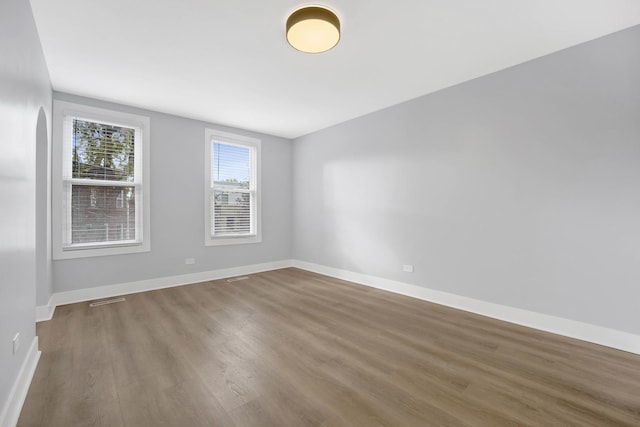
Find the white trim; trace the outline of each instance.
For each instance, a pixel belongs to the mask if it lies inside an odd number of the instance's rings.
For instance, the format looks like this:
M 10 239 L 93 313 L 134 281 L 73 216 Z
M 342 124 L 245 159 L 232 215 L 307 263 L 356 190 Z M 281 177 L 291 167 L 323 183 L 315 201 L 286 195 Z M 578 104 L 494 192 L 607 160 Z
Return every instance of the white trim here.
M 51 320 L 54 314 L 56 306 L 53 303 L 53 296 L 51 296 L 47 304 L 42 306 L 36 306 L 36 322 L 39 322 Z
M 35 335 L 27 354 L 9 394 L 9 396 L 0 414 L 0 427 L 15 427 L 17 423 L 39 360 L 41 353 L 38 349 L 38 337 Z
M 220 131 L 215 129 L 205 128 L 205 146 L 204 203 L 205 211 L 204 215 L 205 223 L 205 246 L 218 246 L 227 245 L 261 243 L 262 239 L 261 204 L 261 140 L 256 138 Z M 211 236 L 211 221 L 212 217 L 211 206 L 212 189 L 211 184 L 212 167 L 211 163 L 212 157 L 212 143 L 215 141 L 253 148 L 252 165 L 255 172 L 251 178 L 254 197 L 255 201 L 253 206 L 255 223 L 254 227 L 255 233 L 250 235 L 243 236 L 219 237 L 215 237 Z
M 290 267 L 293 265 L 293 261 L 289 260 L 278 261 L 202 272 L 158 278 L 91 288 L 55 293 L 52 296 L 50 305 L 55 308 L 60 305 L 82 302 L 86 301 L 154 290 L 193 284 L 206 281 L 251 274 Z
M 387 279 L 343 270 L 298 260 L 293 260 L 294 267 L 380 289 L 400 294 L 497 319 L 524 326 L 633 353 L 640 354 L 640 336 L 626 332 L 531 311 L 488 302 Z
M 151 130 L 149 117 L 74 103 L 55 99 L 53 103 L 51 171 L 52 177 L 51 191 L 53 208 L 51 213 L 52 235 L 52 256 L 54 260 L 69 259 L 146 252 L 151 251 L 150 242 L 150 136 Z M 142 142 L 136 144 L 135 158 L 136 182 L 119 183 L 114 182 L 109 185 L 135 187 L 136 197 L 136 226 L 137 239 L 134 244 L 122 244 L 122 242 L 105 243 L 86 247 L 78 246 L 64 246 L 64 242 L 70 238 L 64 236 L 71 232 L 67 229 L 66 219 L 70 214 L 70 203 L 65 198 L 68 194 L 64 187 L 70 182 L 64 171 L 65 157 L 71 154 L 65 151 L 65 118 L 70 115 L 111 124 L 136 128 L 136 141 Z M 95 185 L 108 185 L 99 180 Z

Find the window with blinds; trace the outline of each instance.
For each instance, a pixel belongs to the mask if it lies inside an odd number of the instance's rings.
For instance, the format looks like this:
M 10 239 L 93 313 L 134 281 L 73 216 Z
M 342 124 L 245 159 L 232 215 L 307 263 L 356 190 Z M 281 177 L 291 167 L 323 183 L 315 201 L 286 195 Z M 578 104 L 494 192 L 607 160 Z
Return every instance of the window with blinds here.
M 69 194 L 70 216 L 67 220 L 69 227 L 65 246 L 111 242 L 139 242 L 136 224 L 136 193 L 140 193 L 141 183 L 136 183 L 135 157 L 136 133 L 140 131 L 133 128 L 80 119 L 75 117 L 69 117 L 71 161 L 67 161 L 64 186 Z
M 145 207 L 144 172 L 145 138 L 148 127 L 148 118 L 55 101 L 54 114 L 62 123 L 59 132 L 59 144 L 54 144 L 54 151 L 62 151 L 57 157 L 61 162 L 53 167 L 59 176 L 59 191 L 54 191 L 54 197 L 60 197 L 59 204 L 54 199 L 54 206 L 58 205 L 61 211 L 54 210 L 62 226 L 58 238 L 54 238 L 54 250 L 60 258 L 80 257 L 132 252 L 126 247 L 143 247 L 142 250 L 148 250 L 148 235 L 145 240 Z
M 258 188 L 259 140 L 215 131 L 207 129 L 206 142 L 207 161 L 206 169 L 207 181 L 206 244 L 211 245 L 242 243 L 254 243 L 260 241 L 259 224 L 259 199 Z

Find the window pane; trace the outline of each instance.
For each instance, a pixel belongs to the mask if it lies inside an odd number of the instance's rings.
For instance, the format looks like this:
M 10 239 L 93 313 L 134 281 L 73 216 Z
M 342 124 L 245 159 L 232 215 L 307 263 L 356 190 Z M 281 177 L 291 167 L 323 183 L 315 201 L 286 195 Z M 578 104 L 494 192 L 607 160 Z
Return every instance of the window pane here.
M 214 193 L 214 218 L 213 220 L 214 226 L 213 235 L 239 235 L 251 233 L 251 194 L 246 192 L 220 191 L 215 190 Z
M 134 159 L 135 129 L 82 120 L 73 119 L 72 146 L 72 162 L 73 178 L 109 180 L 134 182 Z
M 229 186 L 238 188 L 249 189 L 251 176 L 250 148 L 214 142 L 213 147 L 213 171 L 212 180 L 216 186 L 221 185 Z
M 123 187 L 101 186 L 72 185 L 72 243 L 92 243 L 128 240 L 135 240 L 135 188 L 131 186 Z

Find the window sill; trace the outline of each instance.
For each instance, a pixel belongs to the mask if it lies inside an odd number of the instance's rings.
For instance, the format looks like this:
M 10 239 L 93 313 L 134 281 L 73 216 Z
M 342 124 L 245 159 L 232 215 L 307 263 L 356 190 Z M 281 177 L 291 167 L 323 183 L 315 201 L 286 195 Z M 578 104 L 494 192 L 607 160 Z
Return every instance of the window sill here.
M 82 258 L 128 254 L 146 252 L 150 252 L 150 245 L 148 241 L 145 243 L 116 243 L 112 245 L 94 245 L 82 247 L 82 246 L 67 248 L 54 248 L 53 260 L 60 260 Z
M 241 244 L 245 244 L 262 243 L 261 235 L 251 235 L 253 236 L 231 237 L 207 237 L 205 241 L 205 246 L 221 246 Z

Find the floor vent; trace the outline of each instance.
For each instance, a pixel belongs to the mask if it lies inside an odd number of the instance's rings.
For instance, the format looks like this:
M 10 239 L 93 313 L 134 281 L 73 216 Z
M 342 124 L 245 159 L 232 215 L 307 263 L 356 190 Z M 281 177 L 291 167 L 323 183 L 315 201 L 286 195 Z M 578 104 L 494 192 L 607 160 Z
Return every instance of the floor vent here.
M 234 282 L 244 280 L 246 280 L 250 278 L 247 276 L 241 276 L 243 277 L 238 277 L 227 279 L 227 282 Z
M 118 297 L 120 298 L 117 298 L 106 300 L 99 301 L 91 303 L 88 305 L 92 308 L 114 303 L 123 302 L 127 300 L 123 297 Z

